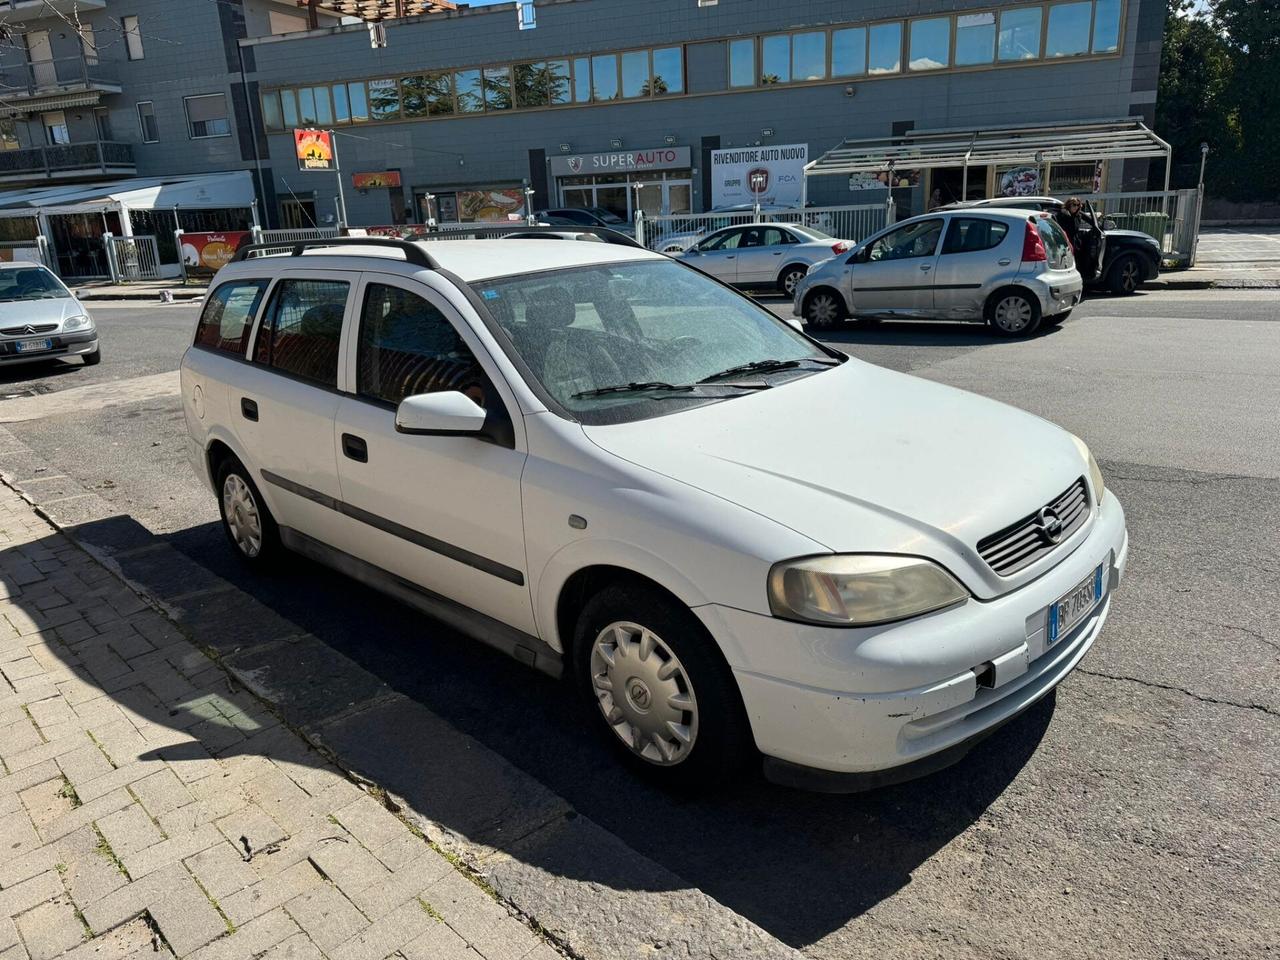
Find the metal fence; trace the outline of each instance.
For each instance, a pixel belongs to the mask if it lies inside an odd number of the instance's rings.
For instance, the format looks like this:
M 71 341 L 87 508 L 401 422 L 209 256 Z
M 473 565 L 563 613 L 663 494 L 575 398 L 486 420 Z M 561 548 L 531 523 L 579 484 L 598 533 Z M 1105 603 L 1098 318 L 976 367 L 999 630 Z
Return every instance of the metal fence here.
M 1088 200 L 1100 214 L 1113 223 L 1115 229 L 1128 229 L 1147 234 L 1158 242 L 1165 258 L 1187 266 L 1193 263 L 1198 230 L 1198 194 L 1195 189 L 1183 190 L 1081 195 L 1082 199 Z
M 251 257 L 269 256 L 290 249 L 297 241 L 328 239 L 339 237 L 342 233 L 338 227 L 282 229 L 266 230 L 254 226 L 251 231 L 253 244 L 268 244 L 272 249 L 257 250 L 251 253 Z
M 38 236 L 28 240 L 6 241 L 0 242 L 0 262 L 16 262 L 27 261 L 50 266 L 49 253 L 47 239 L 43 236 Z
M 835 238 L 859 242 L 894 221 L 894 206 L 891 202 L 849 206 L 809 207 L 789 210 L 749 211 L 729 213 L 713 212 L 636 218 L 636 239 L 650 249 L 668 253 L 683 251 L 707 234 L 726 227 L 757 222 L 791 223 L 817 229 Z
M 161 279 L 160 259 L 156 236 L 131 236 L 117 237 L 107 233 L 104 237 L 112 279 L 117 283 L 127 283 Z

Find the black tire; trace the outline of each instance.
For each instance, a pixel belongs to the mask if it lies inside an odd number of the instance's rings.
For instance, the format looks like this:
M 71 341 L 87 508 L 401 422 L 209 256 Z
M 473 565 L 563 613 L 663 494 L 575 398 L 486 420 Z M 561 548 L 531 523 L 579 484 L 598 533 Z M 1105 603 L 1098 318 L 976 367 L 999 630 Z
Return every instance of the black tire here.
M 1107 287 L 1112 294 L 1121 296 L 1134 294 L 1142 284 L 1144 275 L 1143 266 L 1138 256 L 1134 254 L 1123 254 L 1114 261 L 1107 273 Z
M 275 564 L 283 550 L 279 537 L 279 529 L 249 472 L 236 458 L 229 456 L 218 466 L 216 481 L 218 502 L 224 533 L 232 549 L 240 560 L 253 569 L 264 570 Z M 227 513 L 236 497 L 234 481 L 239 481 L 250 499 L 259 522 L 259 534 L 255 551 L 251 542 L 240 536 L 233 529 L 233 520 Z M 241 531 L 249 511 L 245 511 L 243 516 L 234 523 Z
M 91 353 L 82 355 L 83 364 L 86 366 L 93 366 L 99 364 L 101 361 L 101 352 L 99 347 Z
M 794 297 L 796 286 L 807 273 L 807 267 L 799 264 L 787 266 L 780 274 L 777 284 L 779 291 L 786 296 Z
M 801 311 L 806 324 L 816 329 L 829 329 L 847 318 L 847 308 L 840 294 L 829 288 L 820 288 L 810 292 L 806 297 Z
M 987 302 L 986 311 L 987 320 L 995 333 L 1005 337 L 1029 337 L 1039 328 L 1042 318 L 1041 309 L 1038 299 L 1024 290 L 1016 288 L 1005 288 L 994 293 Z
M 700 790 L 733 782 L 756 755 L 750 727 L 736 683 L 713 639 L 688 609 L 660 591 L 642 583 L 622 581 L 606 586 L 588 600 L 577 620 L 572 649 L 574 681 L 592 725 L 632 769 L 663 786 L 679 790 Z M 682 730 L 693 733 L 683 755 L 670 757 L 651 734 L 635 734 L 649 724 L 661 729 L 667 710 L 655 709 L 660 695 L 675 681 L 694 710 L 680 712 Z M 606 629 L 617 624 L 626 624 L 621 637 L 638 641 L 630 654 L 621 654 L 624 644 L 614 644 L 612 658 L 624 676 L 616 677 L 611 689 L 596 686 L 595 674 L 607 679 L 607 660 L 595 650 L 598 639 L 606 650 L 618 635 Z M 673 654 L 677 669 L 670 679 L 656 683 L 649 674 L 654 669 L 672 664 L 663 654 Z M 646 656 L 633 626 L 651 633 L 654 642 Z M 643 744 L 644 756 L 626 738 Z M 611 699 L 620 690 L 626 699 L 617 703 Z M 605 717 L 608 709 L 617 719 L 617 726 Z M 672 743 L 684 743 L 673 736 Z

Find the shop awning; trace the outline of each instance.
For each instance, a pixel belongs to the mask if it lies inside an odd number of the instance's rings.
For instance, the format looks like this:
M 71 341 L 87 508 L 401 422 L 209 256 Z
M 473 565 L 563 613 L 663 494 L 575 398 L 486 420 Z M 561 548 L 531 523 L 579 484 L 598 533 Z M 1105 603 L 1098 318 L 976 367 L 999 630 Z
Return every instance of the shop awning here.
M 1131 118 L 1035 127 L 996 127 L 977 130 L 913 131 L 898 137 L 847 140 L 805 166 L 806 176 L 843 175 L 884 172 L 891 165 L 897 170 L 1047 163 L 1056 164 L 1115 159 L 1170 158 L 1171 148 L 1140 120 Z
M 94 89 L 70 94 L 54 94 L 46 96 L 26 97 L 13 101 L 0 103 L 0 117 L 10 118 L 27 116 L 35 113 L 98 105 L 102 96 L 102 91 Z
M 370 22 L 456 10 L 458 5 L 450 0 L 296 0 L 298 6 L 309 10 L 354 17 Z
M 0 192 L 0 217 L 31 216 L 40 212 L 87 212 L 118 205 L 128 209 L 174 209 L 249 208 L 254 202 L 253 180 L 250 171 L 234 171 L 226 173 L 180 177 L 132 178 L 108 182 L 55 186 Z

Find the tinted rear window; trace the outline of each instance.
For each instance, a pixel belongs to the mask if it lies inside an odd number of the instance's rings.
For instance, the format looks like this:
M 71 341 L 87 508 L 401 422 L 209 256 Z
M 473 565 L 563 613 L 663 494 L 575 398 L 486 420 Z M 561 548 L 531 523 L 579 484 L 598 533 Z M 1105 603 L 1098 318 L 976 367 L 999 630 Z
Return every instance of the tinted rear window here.
M 268 281 L 264 280 L 234 280 L 219 285 L 208 298 L 199 321 L 195 338 L 195 345 L 244 356 L 250 331 Z
M 1073 262 L 1071 247 L 1066 235 L 1050 216 L 1043 216 L 1036 219 L 1038 231 L 1045 245 L 1049 262 L 1053 267 L 1065 269 L 1071 266 Z

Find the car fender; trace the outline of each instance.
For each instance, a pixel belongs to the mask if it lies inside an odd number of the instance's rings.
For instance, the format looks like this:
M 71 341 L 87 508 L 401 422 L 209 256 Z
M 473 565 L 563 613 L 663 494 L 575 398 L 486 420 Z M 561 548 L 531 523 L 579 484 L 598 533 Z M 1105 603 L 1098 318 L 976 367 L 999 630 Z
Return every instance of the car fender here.
M 219 423 L 209 427 L 201 440 L 205 462 L 208 463 L 209 452 L 215 442 L 219 442 L 228 448 L 235 457 L 246 467 L 265 502 L 269 510 L 275 515 L 279 515 L 278 505 L 274 503 L 276 488 L 264 481 L 258 468 L 247 454 L 235 434 L 223 424 Z M 216 489 L 217 478 L 210 473 L 210 481 L 216 495 L 219 493 Z
M 542 639 L 556 650 L 563 653 L 570 638 L 558 636 L 557 607 L 566 583 L 578 571 L 595 566 L 612 566 L 648 578 L 669 591 L 691 609 L 711 602 L 696 584 L 667 560 L 635 544 L 618 540 L 588 539 L 567 544 L 550 557 L 531 585 L 535 619 Z

